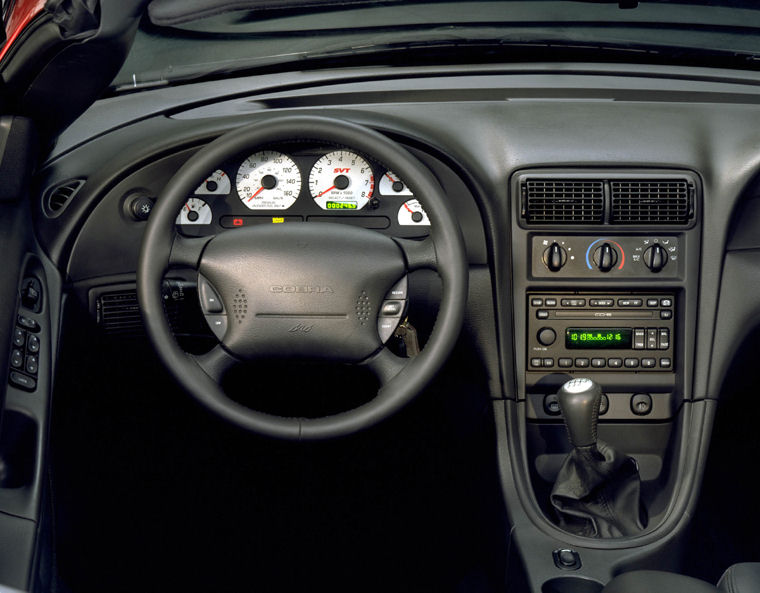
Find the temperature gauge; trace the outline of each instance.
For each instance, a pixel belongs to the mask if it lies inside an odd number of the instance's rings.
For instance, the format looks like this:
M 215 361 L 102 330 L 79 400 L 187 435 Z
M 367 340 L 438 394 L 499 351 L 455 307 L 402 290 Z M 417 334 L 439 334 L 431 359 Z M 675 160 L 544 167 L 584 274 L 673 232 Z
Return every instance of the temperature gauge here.
M 428 217 L 418 200 L 413 199 L 407 201 L 399 208 L 397 218 L 399 225 L 406 226 L 430 226 L 430 222 Z
M 218 169 L 210 176 L 193 192 L 198 195 L 226 195 L 230 193 L 231 189 L 231 185 L 230 180 L 226 173 L 220 169 Z
M 199 225 L 210 224 L 212 221 L 212 213 L 208 203 L 199 198 L 190 198 L 185 204 L 182 209 L 176 220 L 176 224 L 185 225 Z
M 413 195 L 411 191 L 399 178 L 396 174 L 390 171 L 386 171 L 381 177 L 379 185 L 379 193 L 383 195 L 388 195 L 411 196 Z

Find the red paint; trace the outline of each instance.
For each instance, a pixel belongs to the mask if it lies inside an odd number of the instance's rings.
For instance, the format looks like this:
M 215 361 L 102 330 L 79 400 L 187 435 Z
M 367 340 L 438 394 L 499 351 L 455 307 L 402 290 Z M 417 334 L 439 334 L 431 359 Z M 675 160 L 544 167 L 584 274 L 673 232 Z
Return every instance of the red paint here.
M 335 168 L 334 171 L 335 174 L 343 173 L 347 173 L 350 172 L 350 168 Z
M 9 49 L 19 36 L 24 29 L 31 23 L 33 19 L 43 11 L 46 0 L 17 0 L 9 17 L 5 28 L 6 34 L 6 39 L 5 43 L 0 51 L 0 60 L 4 58 Z

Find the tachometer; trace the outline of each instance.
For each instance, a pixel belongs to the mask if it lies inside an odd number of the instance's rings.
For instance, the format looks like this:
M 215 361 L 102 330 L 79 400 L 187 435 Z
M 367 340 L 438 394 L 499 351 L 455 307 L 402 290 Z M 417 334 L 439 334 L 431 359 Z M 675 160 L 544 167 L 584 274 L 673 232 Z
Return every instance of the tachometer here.
M 210 224 L 212 221 L 212 212 L 207 202 L 199 198 L 190 198 L 185 204 L 182 209 L 176 220 L 176 224 L 185 225 L 197 225 Z
M 413 195 L 411 191 L 399 178 L 396 174 L 390 171 L 386 171 L 380 179 L 379 188 L 379 193 L 386 196 L 390 195 L 409 196 Z
M 207 178 L 194 192 L 197 195 L 226 195 L 230 193 L 231 189 L 231 185 L 230 180 L 226 173 L 220 169 L 218 169 Z
M 251 155 L 242 163 L 237 173 L 236 182 L 237 191 L 240 199 L 250 210 L 283 210 L 289 208 L 297 199 L 301 189 L 301 176 L 300 171 L 294 161 L 288 156 L 280 152 L 269 150 L 265 150 Z
M 350 151 L 341 150 L 329 153 L 320 158 L 312 168 L 309 178 L 309 187 L 312 196 L 319 207 L 325 210 L 357 210 L 363 208 L 374 194 L 374 177 L 370 166 L 364 158 Z

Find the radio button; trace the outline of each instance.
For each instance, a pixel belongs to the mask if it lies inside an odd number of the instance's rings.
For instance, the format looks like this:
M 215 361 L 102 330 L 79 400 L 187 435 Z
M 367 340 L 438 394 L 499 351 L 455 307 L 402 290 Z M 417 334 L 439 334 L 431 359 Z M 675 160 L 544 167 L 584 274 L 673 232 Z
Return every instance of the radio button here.
M 543 299 L 541 298 L 532 298 L 531 301 L 531 306 L 538 307 L 544 306 L 543 305 Z
M 543 367 L 546 368 L 550 368 L 554 367 L 554 359 L 552 358 L 544 358 L 542 362 L 543 362 Z
M 646 345 L 646 334 L 645 329 L 641 328 L 634 328 L 633 349 L 645 349 Z
M 588 304 L 592 307 L 610 307 L 614 306 L 614 299 L 608 298 L 602 299 L 590 299 Z
M 640 363 L 638 358 L 626 358 L 624 362 L 626 368 L 638 368 Z
M 647 328 L 647 349 L 650 350 L 658 349 L 658 333 L 657 329 L 651 328 Z
M 656 360 L 653 358 L 645 358 L 641 359 L 641 364 L 642 368 L 654 368 L 656 364 Z
M 531 358 L 530 361 L 530 366 L 536 368 L 540 368 L 542 365 L 542 359 L 540 358 Z
M 558 361 L 558 366 L 561 368 L 568 368 L 572 366 L 573 362 L 574 361 L 570 358 L 559 358 Z
M 537 310 L 536 315 L 537 319 L 548 319 L 550 313 L 546 310 Z
M 660 313 L 660 319 L 664 320 L 668 320 L 672 318 L 673 312 L 670 310 L 661 310 Z
M 659 331 L 659 349 L 667 350 L 670 346 L 670 331 L 666 328 L 661 328 Z
M 556 340 L 556 333 L 553 329 L 544 327 L 538 331 L 537 338 L 539 343 L 545 346 L 549 346 L 553 344 Z
M 561 299 L 561 306 L 566 307 L 582 307 L 586 305 L 586 300 L 581 298 L 575 298 L 571 299 Z
M 557 305 L 557 299 L 555 298 L 546 298 L 545 301 L 545 305 L 548 307 L 553 307 Z
M 623 362 L 621 358 L 609 358 L 607 361 L 608 366 L 611 368 L 618 368 L 622 367 Z
M 589 359 L 587 358 L 576 358 L 574 362 L 575 362 L 575 366 L 579 368 L 585 368 L 589 367 Z
M 665 307 L 672 307 L 673 303 L 672 299 L 670 298 L 664 298 L 660 300 L 660 306 Z
M 618 306 L 623 307 L 641 307 L 643 303 L 643 300 L 639 298 L 628 298 L 624 299 L 620 298 L 622 299 L 618 299 Z
M 591 366 L 595 368 L 604 368 L 606 365 L 606 360 L 603 358 L 592 358 L 591 361 Z
M 661 358 L 660 361 L 660 367 L 668 369 L 672 368 L 672 362 L 670 358 Z
M 659 303 L 658 299 L 654 298 L 652 299 L 647 299 L 646 304 L 647 307 L 657 307 Z

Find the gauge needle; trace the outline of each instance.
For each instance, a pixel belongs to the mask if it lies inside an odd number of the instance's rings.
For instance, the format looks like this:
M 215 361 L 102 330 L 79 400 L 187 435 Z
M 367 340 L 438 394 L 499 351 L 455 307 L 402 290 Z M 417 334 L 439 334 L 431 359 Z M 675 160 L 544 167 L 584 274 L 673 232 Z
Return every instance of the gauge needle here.
M 186 203 L 186 209 L 187 207 L 188 211 L 191 211 L 191 209 L 189 205 L 189 204 Z
M 404 203 L 404 207 L 411 213 L 414 213 L 414 211 L 409 207 L 407 203 Z
M 386 176 L 391 182 L 395 182 L 396 180 L 391 176 L 387 173 L 386 172 Z
M 248 198 L 248 202 L 249 201 L 255 197 L 265 189 L 262 185 L 254 194 L 253 194 Z
M 320 197 L 325 194 L 336 188 L 336 186 L 334 185 L 329 188 L 318 194 L 317 197 Z

